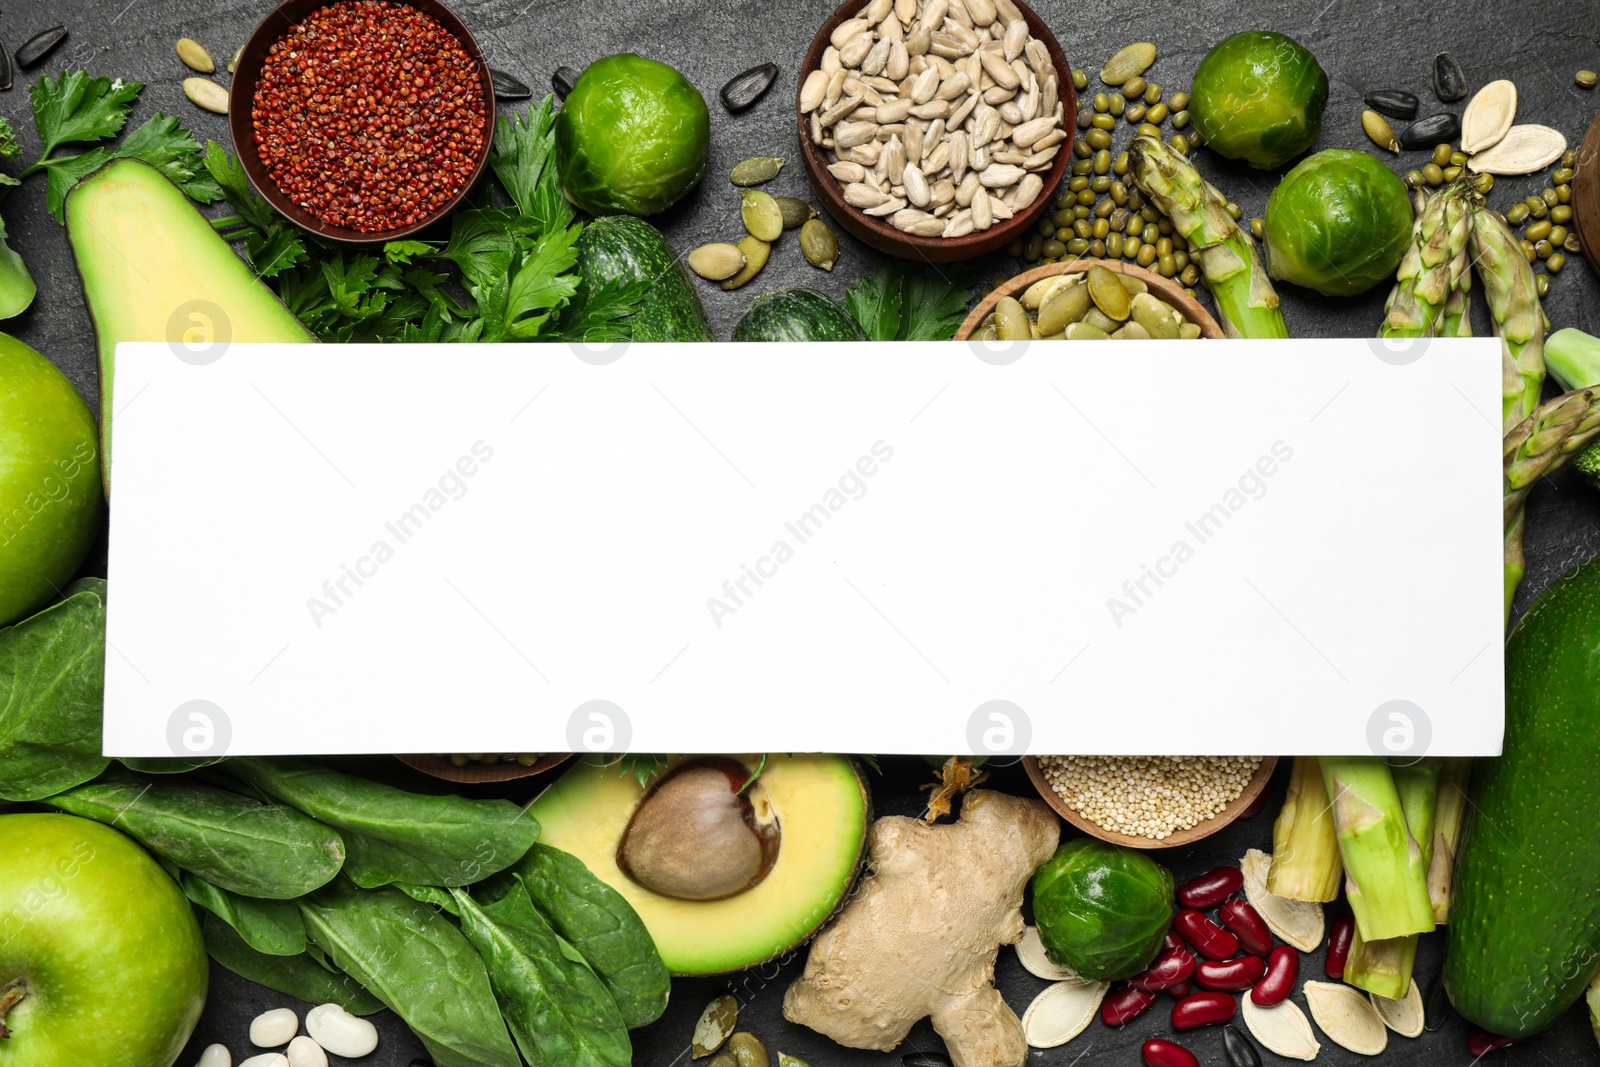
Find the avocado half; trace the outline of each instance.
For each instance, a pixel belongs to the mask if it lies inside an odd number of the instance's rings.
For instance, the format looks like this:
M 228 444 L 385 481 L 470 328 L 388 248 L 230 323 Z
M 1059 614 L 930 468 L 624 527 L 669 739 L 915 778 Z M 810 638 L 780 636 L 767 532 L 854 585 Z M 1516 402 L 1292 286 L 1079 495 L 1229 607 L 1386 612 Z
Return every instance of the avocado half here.
M 832 755 L 768 756 L 764 768 L 760 756 L 670 757 L 662 771 L 642 787 L 629 767 L 597 758 L 577 765 L 533 802 L 531 812 L 542 825 L 541 841 L 579 857 L 595 875 L 618 891 L 637 910 L 669 970 L 678 975 L 711 975 L 757 965 L 806 941 L 830 918 L 853 884 L 863 858 L 871 814 L 868 790 L 852 759 Z

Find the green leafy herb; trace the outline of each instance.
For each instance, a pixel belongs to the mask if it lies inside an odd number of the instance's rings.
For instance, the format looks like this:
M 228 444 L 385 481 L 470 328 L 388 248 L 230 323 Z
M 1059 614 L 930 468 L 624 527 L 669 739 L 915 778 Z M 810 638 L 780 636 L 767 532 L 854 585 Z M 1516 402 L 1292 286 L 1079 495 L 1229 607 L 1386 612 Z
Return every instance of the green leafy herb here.
M 354 1015 L 368 1015 L 383 1009 L 384 1005 L 351 976 L 321 963 L 311 954 L 292 956 L 275 956 L 256 951 L 226 922 L 212 914 L 204 917 L 201 926 L 208 953 L 223 966 L 246 979 L 311 1004 L 337 1003 Z
M 303 921 L 296 905 L 291 901 L 259 899 L 235 895 L 191 873 L 182 872 L 178 880 L 187 898 L 227 923 L 254 951 L 273 956 L 297 956 L 305 953 L 307 945 Z
M 115 157 L 138 159 L 155 168 L 176 185 L 191 199 L 201 203 L 213 203 L 226 195 L 220 185 L 208 172 L 205 158 L 193 133 L 180 125 L 177 118 L 158 112 L 128 135 L 117 145 Z
M 105 581 L 87 578 L 68 588 L 64 599 L 32 617 L 0 631 L 0 799 L 16 801 L 40 800 L 95 778 L 110 762 L 100 754 L 105 641 Z
M 115 136 L 125 125 L 134 102 L 143 88 L 143 83 L 91 76 L 84 69 L 75 72 L 65 71 L 53 82 L 47 75 L 30 87 L 36 129 L 43 144 L 40 163 L 34 166 L 47 165 L 51 154 L 62 145 L 95 141 Z
M 352 976 L 400 1016 L 423 1041 L 437 1067 L 522 1067 L 499 1010 L 484 960 L 451 921 L 434 908 L 414 900 L 398 889 L 360 890 L 341 878 L 300 903 L 308 934 L 338 968 Z
M 522 858 L 537 838 L 539 825 L 524 809 L 509 801 L 468 799 L 453 795 L 431 796 L 414 794 L 299 760 L 241 757 L 229 761 L 228 768 L 241 779 L 281 803 L 288 804 L 342 832 L 348 849 L 344 872 L 356 884 L 367 888 L 402 882 L 444 887 L 467 885 L 502 870 Z
M 578 279 L 573 270 L 578 258 L 576 242 L 582 228 L 575 226 L 567 229 L 551 231 L 541 235 L 509 281 L 503 318 L 499 324 L 502 338 L 513 340 L 530 340 L 540 336 L 544 324 L 574 296 L 578 287 Z
M 254 192 L 242 165 L 215 142 L 208 142 L 204 154 L 204 167 L 236 213 L 214 220 L 213 225 L 225 240 L 244 239 L 247 259 L 259 277 L 272 278 L 306 260 L 307 252 L 298 230 L 280 218 L 266 201 Z
M 0 116 L 0 158 L 12 159 L 21 154 L 21 148 L 16 139 L 15 132 L 9 121 L 4 116 Z M 16 180 L 5 176 L 0 182 L 15 183 Z
M 247 896 L 278 900 L 300 897 L 329 882 L 345 861 L 345 845 L 336 831 L 282 804 L 267 803 L 187 778 L 139 775 L 126 771 L 114 771 L 97 780 L 48 799 L 50 806 L 118 828 L 162 857 L 224 889 Z
M 390 263 L 410 264 L 413 256 L 421 256 L 430 254 L 434 251 L 434 247 L 426 242 L 414 240 L 387 241 L 383 247 L 385 257 Z
M 547 233 L 570 226 L 574 217 L 574 210 L 562 191 L 554 163 L 553 96 L 546 96 L 527 116 L 512 115 L 500 120 L 492 147 L 491 164 L 497 178 L 523 215 L 534 220 L 540 232 Z
M 870 276 L 861 277 L 847 289 L 845 306 L 861 325 L 870 339 L 877 341 L 949 340 L 954 337 L 975 295 L 970 281 L 966 276 L 946 277 L 933 266 L 918 266 L 901 260 L 879 260 Z

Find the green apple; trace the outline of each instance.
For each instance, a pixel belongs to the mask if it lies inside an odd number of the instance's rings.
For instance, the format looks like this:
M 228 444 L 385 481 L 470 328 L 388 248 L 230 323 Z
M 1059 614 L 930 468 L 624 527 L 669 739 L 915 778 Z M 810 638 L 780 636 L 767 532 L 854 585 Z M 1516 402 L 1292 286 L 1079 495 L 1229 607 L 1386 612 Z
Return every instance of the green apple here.
M 194 912 L 176 884 L 148 854 L 117 830 L 74 816 L 51 814 L 0 815 L 0 1067 L 171 1067 L 201 1016 L 209 977 L 206 953 Z
M 11 624 L 49 603 L 71 580 L 95 542 L 103 509 L 97 429 L 90 411 L 70 381 L 39 353 L 8 335 L 0 334 L 0 626 Z

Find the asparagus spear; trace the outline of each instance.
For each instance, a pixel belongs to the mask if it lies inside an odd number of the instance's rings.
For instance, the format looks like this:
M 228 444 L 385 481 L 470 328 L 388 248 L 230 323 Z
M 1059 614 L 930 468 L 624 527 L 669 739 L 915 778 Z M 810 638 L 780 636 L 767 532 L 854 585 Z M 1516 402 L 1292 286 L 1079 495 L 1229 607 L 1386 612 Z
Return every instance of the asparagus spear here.
M 1342 880 L 1343 868 L 1339 853 L 1333 813 L 1318 758 L 1313 756 L 1296 756 L 1283 805 L 1274 827 L 1274 846 L 1267 887 L 1275 895 L 1305 901 L 1328 902 L 1336 899 Z
M 1565 328 L 1549 335 L 1544 343 L 1544 357 L 1549 374 L 1565 391 L 1600 386 L 1600 339 L 1572 328 Z M 1591 444 L 1574 460 L 1574 466 L 1590 485 L 1600 489 L 1600 444 Z
M 1600 388 L 1579 390 L 1565 394 L 1543 404 L 1526 420 L 1506 435 L 1504 446 L 1505 482 L 1503 504 L 1504 524 L 1505 613 L 1508 622 L 1515 593 L 1525 573 L 1522 539 L 1525 522 L 1524 504 L 1533 484 L 1540 478 L 1554 471 L 1600 436 Z
M 1467 788 L 1470 777 L 1471 761 L 1464 758 L 1445 759 L 1439 783 L 1434 819 L 1434 844 L 1428 875 L 1428 885 L 1436 924 L 1447 923 L 1453 887 L 1455 856 L 1466 811 Z
M 1240 229 L 1226 211 L 1227 199 L 1205 181 L 1190 162 L 1155 137 L 1140 134 L 1129 145 L 1130 172 L 1137 186 L 1188 240 L 1193 257 L 1213 295 L 1226 333 L 1231 337 L 1258 338 L 1288 338 L 1288 328 L 1279 307 L 1279 299 L 1256 252 L 1254 240 L 1248 232 Z
M 1396 285 L 1389 297 L 1379 337 L 1422 337 L 1435 335 L 1450 292 L 1458 287 L 1468 270 L 1467 248 L 1470 229 L 1471 204 L 1474 196 L 1468 183 L 1456 182 L 1425 199 L 1414 223 L 1413 240 L 1400 261 Z
M 1471 298 L 1471 271 L 1462 275 L 1461 285 L 1452 290 L 1442 313 L 1438 331 L 1440 337 L 1473 337 L 1470 318 Z
M 1435 928 L 1426 882 L 1427 866 L 1418 845 L 1409 832 L 1395 781 L 1388 765 L 1381 757 L 1320 757 L 1325 786 L 1333 804 L 1336 832 L 1346 877 L 1346 893 L 1360 934 L 1370 942 L 1430 931 Z
M 1535 274 L 1503 216 L 1476 202 L 1471 213 L 1471 248 L 1497 335 L 1502 341 L 1504 372 L 1503 405 L 1503 432 L 1509 432 L 1530 415 L 1538 403 L 1545 375 L 1544 346 L 1545 319 L 1535 286 Z

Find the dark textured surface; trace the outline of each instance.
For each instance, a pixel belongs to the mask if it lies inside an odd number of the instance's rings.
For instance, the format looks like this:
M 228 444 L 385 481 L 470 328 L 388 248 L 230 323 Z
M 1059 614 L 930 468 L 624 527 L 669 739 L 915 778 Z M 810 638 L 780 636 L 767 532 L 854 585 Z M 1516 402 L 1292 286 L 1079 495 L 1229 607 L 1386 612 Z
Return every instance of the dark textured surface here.
M 1515 78 L 1521 91 L 1520 119 L 1558 127 L 1576 144 L 1600 100 L 1571 82 L 1576 68 L 1600 68 L 1600 37 L 1593 0 L 1555 0 L 1535 7 L 1456 0 L 1410 4 L 1373 0 L 1200 0 L 1154 7 L 1044 0 L 1034 5 L 1052 27 L 1070 60 L 1092 71 L 1135 33 L 1158 41 L 1163 56 L 1148 75 L 1171 91 L 1183 87 L 1206 48 L 1229 32 L 1266 27 L 1291 34 L 1314 50 L 1333 86 L 1320 147 L 1370 147 L 1359 130 L 1360 95 L 1369 88 L 1404 87 L 1422 97 L 1424 115 L 1440 108 L 1429 88 L 1432 55 L 1443 48 L 1457 54 L 1474 88 L 1498 76 Z M 832 5 L 826 0 L 763 4 L 717 0 L 463 0 L 455 5 L 495 64 L 543 91 L 557 65 L 579 66 L 608 53 L 632 49 L 679 66 L 712 103 L 713 133 L 708 179 L 685 203 L 658 221 L 679 250 L 740 234 L 737 191 L 724 178 L 734 162 L 751 155 L 776 153 L 792 160 L 770 191 L 810 197 L 795 157 L 792 112 L 797 60 Z M 13 0 L 0 8 L 0 36 L 13 47 L 48 25 L 63 21 L 73 34 L 44 68 L 54 73 L 67 64 L 148 82 L 133 122 L 159 109 L 177 115 L 203 137 L 226 141 L 225 121 L 189 106 L 178 84 L 187 73 L 172 50 L 177 36 L 198 38 L 223 64 L 269 7 L 263 0 Z M 46 353 L 98 404 L 94 342 L 64 232 L 45 214 L 43 180 L 33 180 L 6 198 L 4 213 L 12 244 L 28 261 L 41 292 L 32 310 L 4 327 Z M 639 1063 L 664 1066 L 687 1061 L 687 1040 L 695 1017 L 713 993 L 732 988 L 746 1003 L 743 1023 L 772 1045 L 818 1066 L 899 1063 L 899 1058 L 847 1051 L 781 1020 L 781 993 L 804 962 L 800 957 L 727 978 L 677 982 L 668 1016 L 636 1037 Z M 1565 569 L 1600 551 L 1600 498 L 1564 474 L 1533 491 L 1527 543 L 1529 574 L 1519 605 Z M 842 234 L 840 263 L 830 276 L 811 269 L 786 237 L 757 281 L 736 294 L 701 287 L 718 335 L 726 338 L 753 294 L 786 285 L 811 285 L 837 296 L 871 261 L 860 246 Z M 208 1041 L 223 1040 L 244 1060 L 248 1019 L 287 1000 L 217 970 L 208 1014 L 181 1064 L 188 1065 Z M 1370 337 L 1380 321 L 1383 291 L 1334 302 L 1285 286 L 1282 291 L 1290 328 L 1298 335 Z M 1167 1001 L 1122 1032 L 1096 1024 L 1066 1048 L 1033 1054 L 1031 1062 L 1137 1064 L 1139 1042 L 1166 1030 Z M 1195 846 L 1162 855 L 1180 881 L 1270 842 L 1270 821 L 1283 785 L 1281 772 L 1273 801 L 1262 815 Z M 1494 1056 L 1504 1064 L 1600 1063 L 1600 1056 L 1580 1006 L 1552 1032 Z M 1600 286 L 1575 256 L 1545 305 L 1554 324 L 1600 332 Z M 1278 175 L 1249 172 L 1201 151 L 1197 163 L 1250 217 L 1260 213 Z M 763 101 L 737 117 L 723 112 L 714 95 L 731 75 L 769 59 L 784 69 Z M 1412 1042 L 1394 1039 L 1384 1062 L 1468 1064 L 1463 1023 Z M 921 764 L 894 760 L 875 791 L 880 814 L 918 810 Z M 1395 477 L 1426 478 L 1431 464 L 1451 461 L 1398 427 L 1372 427 L 1396 442 Z M 1000 957 L 1000 985 L 1019 1012 L 1042 987 L 1005 950 Z M 405 1067 L 421 1047 L 387 1016 L 375 1067 Z M 17 126 L 27 152 L 36 150 L 22 74 L 18 88 L 0 96 L 0 110 Z M 1543 184 L 1535 177 L 1501 181 L 1490 200 L 1503 210 Z M 1202 1030 L 1183 1039 L 1207 1065 L 1224 1063 L 1219 1033 Z M 979 265 L 986 281 L 1014 274 L 1020 265 L 998 255 Z M 1438 938 L 1426 938 L 1418 960 L 1419 980 L 1438 969 Z M 940 1048 L 924 1022 L 900 1052 Z M 1325 1041 L 1319 1064 L 1362 1062 Z M 997 775 L 1001 787 L 1027 792 L 1020 770 Z M 1423 163 L 1422 153 L 1393 160 L 1400 171 Z M 1320 967 L 1308 956 L 1301 979 L 1319 977 Z M 1445 537 L 1449 531 L 1417 530 L 1398 536 Z

